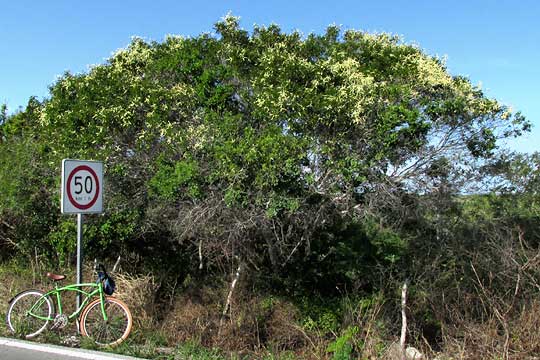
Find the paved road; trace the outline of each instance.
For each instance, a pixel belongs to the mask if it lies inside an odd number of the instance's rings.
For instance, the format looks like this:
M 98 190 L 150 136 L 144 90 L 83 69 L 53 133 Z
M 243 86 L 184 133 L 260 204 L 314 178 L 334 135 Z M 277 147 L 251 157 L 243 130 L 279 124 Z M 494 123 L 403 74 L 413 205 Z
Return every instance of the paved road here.
M 79 360 L 83 359 L 88 360 L 137 360 L 136 358 L 118 355 L 86 350 L 62 347 L 58 346 L 41 344 L 33 342 L 12 339 L 0 338 L 0 360 Z

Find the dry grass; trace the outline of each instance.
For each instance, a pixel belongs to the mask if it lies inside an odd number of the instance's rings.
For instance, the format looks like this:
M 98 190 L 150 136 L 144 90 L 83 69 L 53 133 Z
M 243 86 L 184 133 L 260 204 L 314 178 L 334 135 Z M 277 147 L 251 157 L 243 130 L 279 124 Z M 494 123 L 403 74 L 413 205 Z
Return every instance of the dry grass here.
M 116 289 L 114 296 L 122 300 L 128 305 L 133 316 L 135 324 L 141 328 L 145 328 L 153 326 L 156 318 L 156 293 L 158 286 L 153 276 L 147 275 L 138 275 L 138 276 L 121 273 L 117 273 L 113 275 L 116 283 Z
M 540 352 L 540 301 L 536 300 L 530 304 L 522 308 L 519 316 L 516 320 L 512 327 L 511 342 L 512 350 L 524 356 L 539 356 Z
M 301 327 L 297 325 L 300 316 L 296 307 L 290 303 L 278 299 L 272 306 L 271 312 L 270 312 L 265 324 L 267 338 L 265 342 L 274 344 L 274 348 L 281 351 L 288 351 L 302 349 L 312 342 L 310 338 Z
M 486 317 L 484 321 L 473 321 L 469 318 L 464 318 L 460 316 L 458 321 L 454 321 L 445 328 L 445 332 L 442 353 L 456 360 L 497 359 L 519 360 L 526 359 L 540 359 L 540 301 L 534 300 L 530 303 L 522 306 L 513 316 L 509 316 L 507 323 L 509 334 L 507 346 L 507 336 L 501 323 L 494 315 Z
M 161 331 L 167 335 L 170 345 L 188 341 L 195 341 L 207 347 L 218 347 L 225 351 L 252 356 L 260 354 L 269 349 L 276 352 L 290 351 L 303 352 L 310 339 L 297 324 L 299 316 L 298 310 L 291 304 L 285 301 L 257 296 L 250 297 L 246 294 L 233 296 L 230 311 L 225 317 L 221 316 L 227 291 L 227 285 L 220 288 L 203 287 L 189 290 L 177 297 L 172 305 L 164 316 Z
M 19 292 L 29 289 L 48 290 L 54 286 L 52 282 L 47 279 L 44 270 L 33 266 L 29 267 L 22 267 L 12 262 L 0 267 L 0 275 L 3 285 L 0 289 L 0 310 L 3 315 L 6 312 L 9 300 Z
M 292 354 L 301 359 L 328 359 L 334 355 L 328 351 L 329 345 L 341 337 L 346 328 L 355 327 L 359 328 L 351 341 L 353 348 L 352 357 L 364 359 L 383 359 L 390 344 L 398 339 L 392 319 L 398 319 L 382 297 L 374 297 L 368 300 L 352 300 L 346 304 L 339 330 L 334 334 L 301 326 L 303 319 L 298 307 L 290 301 L 281 298 L 256 294 L 241 286 L 234 292 L 229 313 L 223 318 L 222 314 L 230 284 L 224 283 L 220 286 L 196 286 L 192 284 L 179 295 L 159 301 L 158 296 L 159 285 L 153 276 L 117 273 L 113 275 L 117 285 L 115 296 L 125 301 L 131 309 L 138 331 L 132 336 L 134 343 L 144 343 L 153 334 L 164 334 L 164 344 L 173 347 L 183 343 L 196 343 L 208 348 L 218 348 L 225 353 L 248 358 L 280 358 L 281 354 Z M 518 301 L 506 317 L 506 331 L 491 307 L 478 307 L 479 299 L 472 294 L 462 295 L 462 302 L 444 310 L 447 315 L 440 318 L 443 331 L 440 353 L 435 354 L 421 336 L 409 338 L 409 344 L 418 348 L 431 359 L 509 359 L 538 359 L 540 346 L 540 300 Z M 8 300 L 19 291 L 28 288 L 49 288 L 53 286 L 44 275 L 33 269 L 7 265 L 0 268 L 4 286 L 0 288 L 0 311 L 5 314 Z M 95 276 L 90 267 L 86 267 L 84 275 L 86 281 L 91 281 Z M 74 275 L 71 271 L 65 283 L 72 283 Z M 411 308 L 411 326 L 415 325 L 414 313 Z M 483 315 L 479 319 L 479 310 Z
M 161 328 L 167 337 L 170 344 L 192 340 L 200 343 L 205 346 L 212 346 L 214 342 L 213 338 L 217 335 L 220 310 L 217 306 L 219 296 L 214 289 L 202 288 L 188 294 L 184 294 L 177 297 L 172 304 L 165 309 L 164 320 Z

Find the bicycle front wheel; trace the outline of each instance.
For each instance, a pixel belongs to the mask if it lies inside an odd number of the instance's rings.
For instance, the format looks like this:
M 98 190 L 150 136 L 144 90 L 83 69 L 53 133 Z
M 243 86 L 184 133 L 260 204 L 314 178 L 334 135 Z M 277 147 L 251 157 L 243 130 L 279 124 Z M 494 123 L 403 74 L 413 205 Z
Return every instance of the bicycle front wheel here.
M 38 290 L 28 290 L 18 294 L 10 301 L 6 317 L 7 328 L 13 333 L 28 339 L 33 338 L 45 330 L 49 321 L 52 317 L 53 311 L 53 306 L 52 302 L 48 297 L 44 296 L 44 293 Z
M 80 320 L 80 331 L 83 336 L 87 336 L 93 339 L 97 345 L 104 346 L 114 346 L 119 344 L 127 338 L 131 330 L 133 321 L 130 311 L 126 304 L 120 300 L 112 297 L 106 297 L 104 300 L 104 308 L 107 316 L 107 320 L 105 320 L 102 312 L 100 299 L 97 299 L 88 304 L 82 312 Z

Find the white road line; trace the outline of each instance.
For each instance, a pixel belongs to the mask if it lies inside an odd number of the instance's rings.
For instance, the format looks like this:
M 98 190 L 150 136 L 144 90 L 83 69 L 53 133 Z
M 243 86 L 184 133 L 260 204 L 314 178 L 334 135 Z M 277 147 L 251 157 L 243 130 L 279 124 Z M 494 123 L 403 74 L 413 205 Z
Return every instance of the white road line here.
M 81 359 L 94 360 L 107 360 L 130 359 L 136 359 L 136 358 L 119 355 L 101 353 L 87 350 L 65 348 L 57 346 L 34 343 L 19 340 L 0 338 L 0 345 L 25 349 L 73 357 Z

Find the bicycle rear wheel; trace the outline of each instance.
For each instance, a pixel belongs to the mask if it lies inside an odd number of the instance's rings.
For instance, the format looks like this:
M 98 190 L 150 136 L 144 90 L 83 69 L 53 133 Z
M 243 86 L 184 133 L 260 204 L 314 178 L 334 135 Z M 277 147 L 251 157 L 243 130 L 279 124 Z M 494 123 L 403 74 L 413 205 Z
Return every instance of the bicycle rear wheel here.
M 21 292 L 10 301 L 6 317 L 7 326 L 10 331 L 27 339 L 33 338 L 45 330 L 53 313 L 53 306 L 52 302 L 49 298 L 44 296 L 44 293 L 38 290 L 29 290 Z
M 114 346 L 119 344 L 127 338 L 131 330 L 133 321 L 132 316 L 129 309 L 125 303 L 113 297 L 106 297 L 104 301 L 104 307 L 108 318 L 105 322 L 101 309 L 101 300 L 97 299 L 88 304 L 82 312 L 80 320 L 80 331 L 83 336 L 87 336 L 93 339 L 97 345 L 104 346 Z

